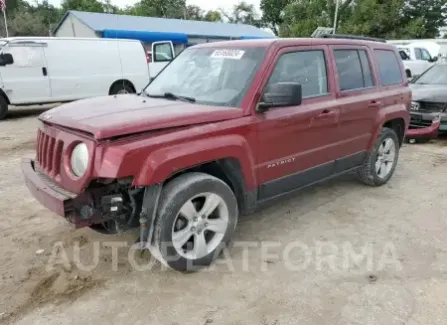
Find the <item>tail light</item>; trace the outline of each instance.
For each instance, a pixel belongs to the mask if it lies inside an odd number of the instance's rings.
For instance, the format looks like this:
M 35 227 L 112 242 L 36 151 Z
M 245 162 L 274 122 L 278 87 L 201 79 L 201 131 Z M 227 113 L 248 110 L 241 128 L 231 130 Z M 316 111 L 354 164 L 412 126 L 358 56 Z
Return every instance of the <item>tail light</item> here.
M 152 54 L 151 53 L 146 51 L 146 55 L 147 63 L 153 62 L 152 61 Z

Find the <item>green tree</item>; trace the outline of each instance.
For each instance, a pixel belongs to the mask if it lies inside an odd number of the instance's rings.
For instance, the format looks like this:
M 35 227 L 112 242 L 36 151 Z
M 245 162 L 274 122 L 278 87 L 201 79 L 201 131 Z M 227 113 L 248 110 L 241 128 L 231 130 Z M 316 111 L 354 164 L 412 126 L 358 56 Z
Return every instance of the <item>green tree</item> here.
M 12 19 L 8 23 L 9 36 L 49 36 L 49 30 L 44 21 L 41 15 L 33 15 L 32 13 L 25 11 L 16 13 Z M 1 30 L 4 31 L 3 23 Z
M 405 24 L 409 25 L 416 20 L 419 20 L 419 25 L 423 25 L 423 29 L 421 28 L 414 30 L 418 33 L 413 36 L 419 38 L 436 38 L 439 34 L 439 27 L 445 26 L 445 21 L 447 17 L 447 0 L 406 0 L 403 12 L 403 20 Z
M 69 10 L 87 11 L 90 12 L 104 12 L 104 8 L 102 3 L 96 0 L 63 0 L 61 4 L 63 11 L 65 12 Z
M 186 7 L 185 14 L 185 19 L 192 20 L 203 20 L 204 18 L 204 11 L 198 6 L 193 5 L 189 5 Z
M 142 0 L 134 5 L 134 6 L 129 8 L 128 14 L 139 16 L 145 16 L 158 17 L 171 18 L 184 19 L 186 14 L 187 14 L 186 9 L 187 9 L 185 0 Z
M 283 17 L 283 22 L 279 29 L 280 36 L 309 37 L 316 28 L 320 26 L 328 27 L 332 27 L 335 14 L 335 0 L 298 0 L 290 3 L 285 7 Z M 352 13 L 352 9 L 355 4 L 354 0 L 345 0 L 340 3 L 338 14 L 338 24 L 344 23 L 349 21 Z
M 222 16 L 220 12 L 219 11 L 211 10 L 204 15 L 204 20 L 214 22 L 221 22 L 222 20 Z
M 403 11 L 404 0 L 357 0 L 352 9 L 352 13 L 348 21 L 340 24 L 340 33 L 344 33 L 364 35 L 383 38 L 394 38 L 402 33 L 402 9 Z
M 226 11 L 221 10 L 222 15 L 231 23 L 247 24 L 256 26 L 261 28 L 262 24 L 262 21 L 258 15 L 255 9 L 254 5 L 248 3 L 244 1 L 242 1 L 235 5 L 234 5 L 233 9 L 230 13 L 224 12 Z
M 280 26 L 284 24 L 284 14 L 285 9 L 293 0 L 261 0 L 260 5 L 261 10 L 262 14 L 262 20 L 266 27 L 270 28 L 274 33 L 275 35 L 279 35 Z

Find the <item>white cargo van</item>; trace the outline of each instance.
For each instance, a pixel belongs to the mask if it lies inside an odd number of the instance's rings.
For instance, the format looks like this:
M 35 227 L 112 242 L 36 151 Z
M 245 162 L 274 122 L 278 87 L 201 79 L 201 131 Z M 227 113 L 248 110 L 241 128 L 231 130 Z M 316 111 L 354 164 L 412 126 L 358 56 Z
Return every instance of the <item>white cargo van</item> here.
M 429 51 L 420 44 L 414 43 L 404 46 L 397 46 L 397 47 L 405 68 L 407 77 L 410 80 L 420 75 L 430 67 L 437 61 L 438 57 L 436 56 L 432 56 Z
M 72 101 L 84 98 L 111 94 L 132 93 L 140 91 L 149 81 L 149 66 L 154 65 L 154 70 L 161 70 L 174 56 L 172 42 L 158 42 L 152 44 L 152 51 L 156 57 L 163 56 L 163 62 L 148 63 L 145 49 L 142 43 L 136 40 L 83 38 L 18 37 L 0 39 L 0 119 L 4 118 L 8 109 L 8 105 L 30 105 Z

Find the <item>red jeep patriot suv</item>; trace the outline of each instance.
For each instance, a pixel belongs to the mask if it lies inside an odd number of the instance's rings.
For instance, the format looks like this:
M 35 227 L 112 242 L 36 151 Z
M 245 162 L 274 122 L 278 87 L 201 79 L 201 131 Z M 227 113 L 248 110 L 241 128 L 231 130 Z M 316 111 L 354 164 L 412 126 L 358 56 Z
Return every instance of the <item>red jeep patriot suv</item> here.
M 230 241 L 240 215 L 253 212 L 261 203 L 349 171 L 356 171 L 361 181 L 370 186 L 381 186 L 391 178 L 396 166 L 400 147 L 408 127 L 411 95 L 402 63 L 395 48 L 383 42 L 359 38 L 337 38 L 333 36 L 324 38 L 233 41 L 203 44 L 186 49 L 174 60 L 138 95 L 118 95 L 81 100 L 60 106 L 41 115 L 37 136 L 37 151 L 35 160 L 23 160 L 22 169 L 28 187 L 33 196 L 50 210 L 64 217 L 78 227 L 88 226 L 103 233 L 114 233 L 140 227 L 140 239 L 160 261 L 177 270 L 188 270 L 210 264 Z

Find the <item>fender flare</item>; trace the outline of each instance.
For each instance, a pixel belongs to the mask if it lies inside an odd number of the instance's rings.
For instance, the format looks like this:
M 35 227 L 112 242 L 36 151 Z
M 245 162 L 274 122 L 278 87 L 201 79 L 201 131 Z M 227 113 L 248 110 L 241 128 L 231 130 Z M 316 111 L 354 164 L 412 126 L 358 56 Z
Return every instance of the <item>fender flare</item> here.
M 161 183 L 175 174 L 181 171 L 206 163 L 226 158 L 235 158 L 240 164 L 247 189 L 253 189 L 256 187 L 255 164 L 251 148 L 250 148 L 246 139 L 239 135 L 227 135 L 197 140 L 167 147 L 151 152 L 145 160 L 141 169 L 134 179 L 133 186 L 148 186 Z
M 372 134 L 373 134 L 370 140 L 368 147 L 368 151 L 371 152 L 373 149 L 376 141 L 379 135 L 384 124 L 388 121 L 395 119 L 402 119 L 405 125 L 404 128 L 404 136 L 409 125 L 409 112 L 404 104 L 397 104 L 395 105 L 391 105 L 386 107 L 379 111 L 379 113 L 374 124 L 374 128 Z

